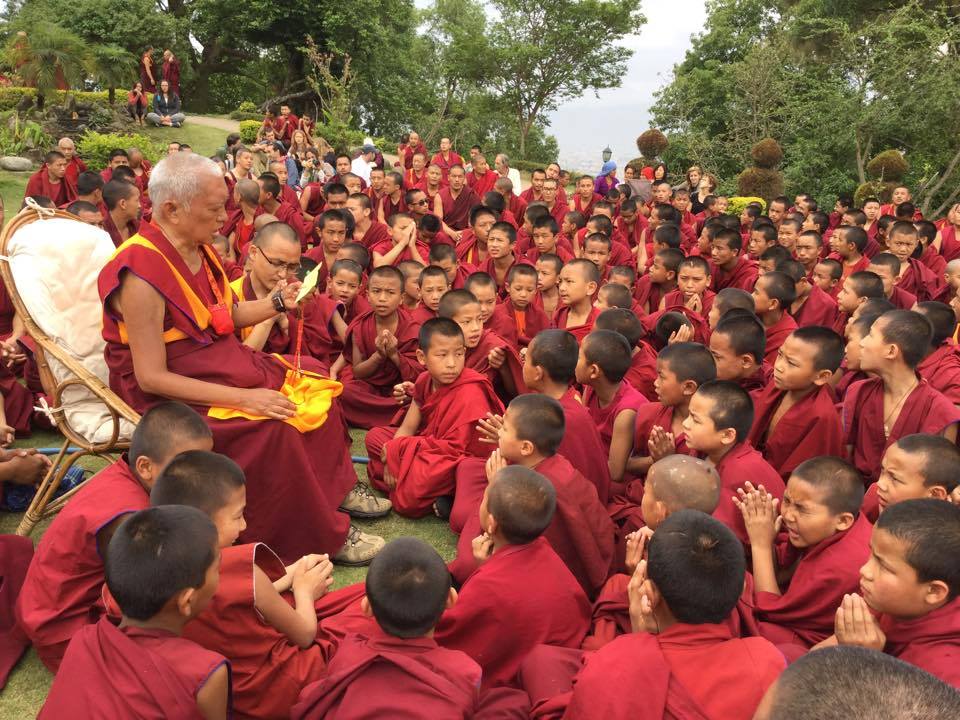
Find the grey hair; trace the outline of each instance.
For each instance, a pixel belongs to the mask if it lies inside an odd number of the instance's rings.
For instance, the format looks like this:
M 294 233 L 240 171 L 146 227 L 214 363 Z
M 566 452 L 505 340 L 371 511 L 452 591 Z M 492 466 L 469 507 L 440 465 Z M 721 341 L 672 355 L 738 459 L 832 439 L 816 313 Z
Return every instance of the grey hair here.
M 208 175 L 222 180 L 223 174 L 219 166 L 208 158 L 194 153 L 180 153 L 164 157 L 152 170 L 148 189 L 154 208 L 159 208 L 164 202 L 174 202 L 188 209 L 192 201 L 200 194 L 203 176 Z
M 494 160 L 496 164 L 497 157 L 498 158 L 502 158 L 502 163 L 507 166 L 509 166 L 510 162 L 509 157 L 504 153 L 499 153 Z

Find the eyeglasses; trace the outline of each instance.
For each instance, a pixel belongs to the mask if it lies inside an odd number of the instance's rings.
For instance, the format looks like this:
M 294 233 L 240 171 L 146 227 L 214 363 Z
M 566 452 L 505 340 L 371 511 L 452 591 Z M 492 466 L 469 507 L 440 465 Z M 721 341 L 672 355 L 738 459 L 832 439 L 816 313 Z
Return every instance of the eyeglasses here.
M 260 248 L 257 248 L 260 254 L 269 264 L 278 269 L 285 269 L 290 274 L 295 274 L 301 270 L 301 263 L 286 263 L 280 260 L 275 260 L 266 255 Z
M 425 205 L 429 202 L 425 199 L 421 199 L 419 200 L 413 201 L 409 204 L 414 205 Z

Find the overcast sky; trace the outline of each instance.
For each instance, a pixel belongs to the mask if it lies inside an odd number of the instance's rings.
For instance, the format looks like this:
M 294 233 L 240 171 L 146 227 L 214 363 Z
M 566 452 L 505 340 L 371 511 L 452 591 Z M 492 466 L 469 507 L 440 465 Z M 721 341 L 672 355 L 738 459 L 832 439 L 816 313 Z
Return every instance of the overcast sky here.
M 653 93 L 668 80 L 674 64 L 680 61 L 689 47 L 691 35 L 701 31 L 706 14 L 704 0 L 671 0 L 667 2 L 643 2 L 643 11 L 647 18 L 640 35 L 628 38 L 622 43 L 635 51 L 628 65 L 621 87 L 599 92 L 599 99 L 591 93 L 567 103 L 551 114 L 549 131 L 559 140 L 561 164 L 575 169 L 596 171 L 601 163 L 600 153 L 608 143 L 620 168 L 638 154 L 635 143 L 636 137 L 649 126 L 649 109 L 653 101 Z

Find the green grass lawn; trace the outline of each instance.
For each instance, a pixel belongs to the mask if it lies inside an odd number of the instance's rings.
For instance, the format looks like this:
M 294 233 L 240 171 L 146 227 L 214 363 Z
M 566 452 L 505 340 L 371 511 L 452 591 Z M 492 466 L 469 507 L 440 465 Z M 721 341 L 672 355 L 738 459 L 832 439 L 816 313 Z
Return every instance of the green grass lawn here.
M 181 128 L 154 127 L 147 127 L 135 130 L 165 145 L 172 141 L 189 144 L 195 152 L 209 157 L 219 148 L 225 145 L 225 140 L 228 132 L 220 129 L 191 123 L 189 115 L 187 120 Z
M 0 694 L 0 720 L 19 720 L 35 716 L 45 700 L 52 678 L 31 647 L 11 674 L 6 687 Z M 448 561 L 454 557 L 457 537 L 451 532 L 447 523 L 432 517 L 415 520 L 404 519 L 393 513 L 385 518 L 372 521 L 356 521 L 365 531 L 378 534 L 389 540 L 402 536 L 417 536 L 429 543 Z M 334 589 L 363 581 L 366 574 L 366 568 L 338 568 L 334 572 Z M 59 446 L 61 439 L 57 433 L 37 432 L 28 440 L 18 441 L 15 446 L 46 447 Z M 0 512 L 0 533 L 13 533 L 22 515 Z M 351 430 L 353 442 L 352 455 L 366 455 L 363 439 L 364 431 Z M 44 521 L 37 526 L 31 536 L 36 544 L 51 521 Z M 98 459 L 91 459 L 83 465 L 94 471 L 106 464 Z M 365 466 L 357 466 L 358 476 L 362 479 L 366 478 Z

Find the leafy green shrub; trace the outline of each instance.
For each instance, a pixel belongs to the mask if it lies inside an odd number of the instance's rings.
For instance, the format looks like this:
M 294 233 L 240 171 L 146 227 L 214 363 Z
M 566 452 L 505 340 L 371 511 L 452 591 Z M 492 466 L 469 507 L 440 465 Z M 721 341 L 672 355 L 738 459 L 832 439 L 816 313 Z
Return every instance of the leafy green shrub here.
M 166 152 L 164 147 L 147 136 L 139 134 L 106 134 L 88 131 L 77 142 L 77 148 L 79 153 L 90 167 L 96 169 L 101 169 L 107 166 L 109 154 L 112 150 L 117 148 L 128 149 L 135 146 L 140 149 L 148 161 L 155 164 Z
M 767 202 L 784 193 L 784 180 L 781 172 L 775 168 L 782 160 L 783 154 L 779 144 L 771 138 L 765 138 L 754 145 L 751 151 L 751 156 L 754 161 L 755 165 L 744 169 L 737 178 L 737 188 L 739 196 L 760 197 Z
M 909 170 L 909 164 L 899 151 L 891 149 L 881 152 L 868 162 L 866 169 L 867 175 L 871 178 L 887 181 L 900 182 Z
M 258 109 L 257 105 L 253 102 L 249 100 L 245 100 L 240 102 L 235 111 L 249 113 L 258 113 Z
M 668 147 L 669 142 L 665 135 L 658 129 L 649 129 L 641 134 L 637 139 L 636 144 L 643 157 L 649 162 L 655 160 Z
M 783 152 L 778 142 L 771 138 L 765 138 L 756 143 L 751 150 L 751 156 L 758 168 L 769 169 L 773 169 L 777 167 L 783 159 Z
M 239 130 L 242 142 L 247 145 L 255 143 L 259 130 L 262 125 L 262 121 L 254 120 L 244 120 L 239 123 Z
M 876 197 L 883 203 L 891 203 L 893 190 L 898 186 L 898 182 L 879 180 L 870 180 L 858 186 L 854 194 L 854 203 L 856 207 L 862 207 L 865 200 L 869 197 Z
M 30 150 L 40 150 L 45 152 L 54 145 L 55 140 L 45 132 L 42 126 L 36 122 L 22 119 L 10 110 L 0 115 L 3 123 L 0 127 L 0 155 L 20 155 Z
M 728 197 L 728 203 L 727 214 L 732 215 L 739 216 L 747 206 L 753 203 L 758 203 L 765 212 L 768 204 L 762 197 L 740 196 Z
M 74 90 L 66 91 L 57 90 L 47 97 L 47 104 L 62 104 L 68 94 L 72 95 L 80 102 L 87 102 L 106 107 L 110 107 L 108 91 L 94 92 L 78 91 Z M 9 87 L 0 87 L 0 111 L 13 109 L 25 95 L 36 99 L 36 89 L 23 87 L 7 86 Z

